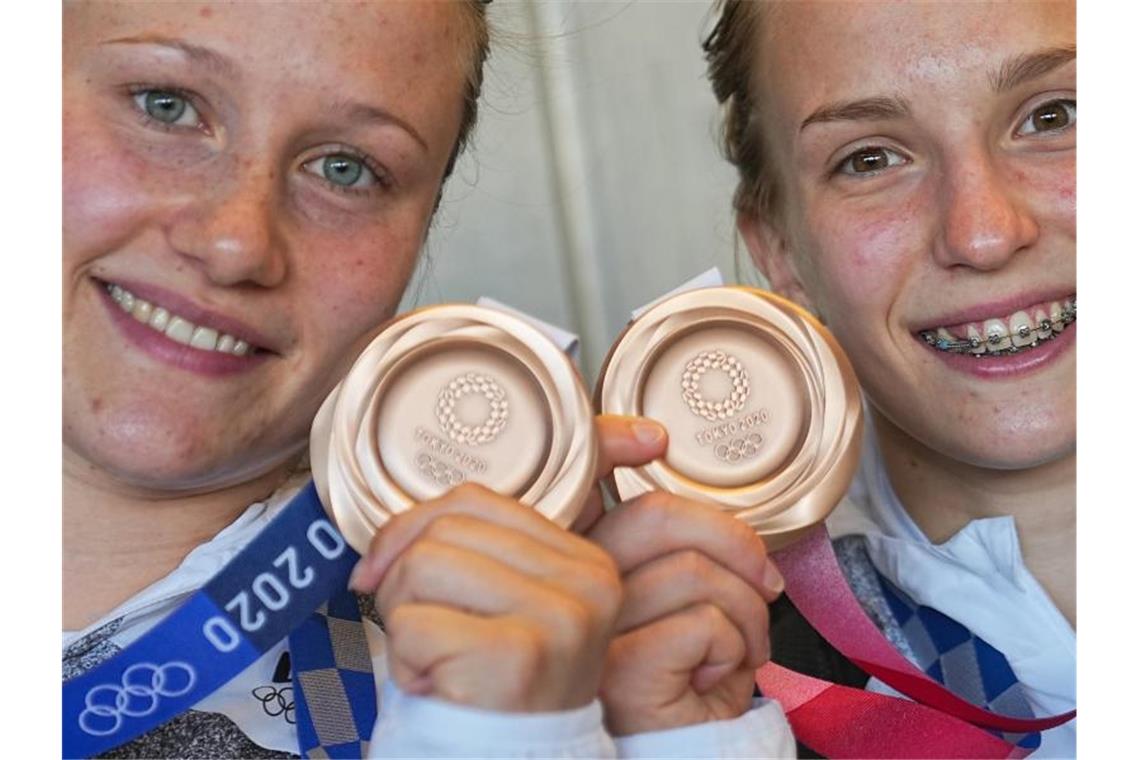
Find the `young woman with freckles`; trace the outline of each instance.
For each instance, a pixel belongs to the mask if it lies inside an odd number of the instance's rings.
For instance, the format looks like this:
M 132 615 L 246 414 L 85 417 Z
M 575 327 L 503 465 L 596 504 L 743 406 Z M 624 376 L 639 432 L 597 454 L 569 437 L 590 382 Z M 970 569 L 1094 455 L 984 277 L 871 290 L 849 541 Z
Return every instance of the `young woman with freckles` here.
M 64 5 L 64 399 L 64 679 L 74 678 L 131 644 L 197 590 L 276 516 L 309 476 L 301 468 L 313 415 L 352 361 L 393 313 L 426 237 L 446 178 L 472 127 L 488 43 L 483 4 L 463 0 L 447 3 L 166 4 L 73 2 Z M 599 520 L 600 495 L 593 493 L 578 530 L 592 526 L 596 541 L 559 529 L 525 505 L 469 485 L 403 513 L 384 525 L 353 575 L 353 588 L 374 601 L 387 630 L 365 620 L 366 650 L 383 691 L 376 728 L 359 736 L 375 755 L 601 756 L 638 751 L 634 742 L 614 747 L 597 697 L 611 642 L 653 640 L 655 647 L 625 647 L 623 678 L 607 685 L 605 719 L 614 732 L 648 743 L 668 729 L 739 715 L 749 707 L 751 671 L 767 657 L 766 605 L 780 589 L 761 542 L 735 521 L 695 504 L 656 493 Z M 298 752 L 283 641 L 191 710 L 112 751 L 115 756 L 287 756 Z M 666 435 L 648 420 L 599 418 L 600 476 L 617 464 L 637 464 L 661 455 Z M 767 755 L 790 748 L 790 733 L 776 704 L 760 703 L 744 718 Z M 155 690 L 175 688 L 154 674 L 147 684 L 108 687 L 116 696 L 91 714 L 108 721 L 125 709 L 141 713 Z M 671 582 L 693 567 L 707 569 L 703 584 Z
M 1071 2 L 1001 3 L 758 3 L 722 0 L 705 47 L 713 89 L 725 112 L 725 151 L 740 173 L 734 203 L 741 234 L 753 261 L 774 290 L 816 312 L 847 351 L 863 386 L 869 419 L 862 469 L 828 525 L 850 584 L 869 614 L 902 653 L 958 694 L 998 712 L 1038 717 L 1066 712 L 1075 707 L 1075 408 L 1076 330 L 1075 203 L 1076 100 L 1074 10 Z M 789 606 L 773 622 L 774 660 L 830 679 L 886 691 L 824 645 Z M 1075 755 L 1075 725 L 1071 723 L 1022 739 L 1038 756 L 1069 757 Z

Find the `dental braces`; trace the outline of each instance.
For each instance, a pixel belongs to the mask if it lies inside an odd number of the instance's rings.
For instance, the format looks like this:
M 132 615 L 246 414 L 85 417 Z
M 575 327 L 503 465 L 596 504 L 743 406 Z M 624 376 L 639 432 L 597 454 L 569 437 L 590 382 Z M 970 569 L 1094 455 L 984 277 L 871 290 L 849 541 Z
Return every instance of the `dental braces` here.
M 1017 353 L 1023 350 L 1036 347 L 1042 342 L 1054 339 L 1058 333 L 1052 331 L 1053 321 L 1047 318 L 1040 321 L 1036 328 L 1023 324 L 1016 334 L 1021 338 L 1028 338 L 1032 335 L 1036 336 L 1031 343 L 1023 346 L 1013 345 L 1007 349 L 995 351 L 976 352 L 985 343 L 996 345 L 1006 338 L 1013 338 L 1012 334 L 1003 335 L 991 333 L 986 339 L 974 338 L 951 340 L 939 337 L 932 331 L 924 331 L 919 335 L 927 344 L 940 351 L 971 355 L 976 358 L 989 357 L 999 357 Z M 1076 301 L 1074 300 L 1069 308 L 1062 308 L 1060 322 L 1067 327 L 1076 320 Z M 1042 331 L 1049 331 L 1048 337 L 1039 337 Z

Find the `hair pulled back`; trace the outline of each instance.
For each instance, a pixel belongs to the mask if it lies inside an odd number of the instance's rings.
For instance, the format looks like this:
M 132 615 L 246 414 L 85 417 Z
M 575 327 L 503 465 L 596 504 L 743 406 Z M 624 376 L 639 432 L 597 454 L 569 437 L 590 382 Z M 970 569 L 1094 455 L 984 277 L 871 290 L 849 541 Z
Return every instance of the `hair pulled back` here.
M 467 59 L 464 65 L 467 69 L 463 107 L 457 140 L 445 170 L 444 181 L 450 176 L 459 156 L 467 146 L 478 116 L 478 103 L 484 77 L 484 66 L 490 50 L 490 31 L 485 9 L 491 0 L 463 0 L 462 4 L 466 21 L 466 35 L 468 46 L 464 53 Z
M 733 199 L 734 208 L 739 213 L 752 216 L 761 211 L 768 215 L 774 210 L 778 201 L 776 184 L 768 176 L 767 155 L 761 130 L 756 122 L 758 100 L 753 79 L 761 26 L 768 4 L 755 0 L 719 0 L 713 8 L 717 18 L 715 25 L 703 41 L 702 45 L 708 65 L 708 75 L 715 97 L 722 108 L 723 122 L 721 138 L 724 155 L 738 170 L 739 181 Z

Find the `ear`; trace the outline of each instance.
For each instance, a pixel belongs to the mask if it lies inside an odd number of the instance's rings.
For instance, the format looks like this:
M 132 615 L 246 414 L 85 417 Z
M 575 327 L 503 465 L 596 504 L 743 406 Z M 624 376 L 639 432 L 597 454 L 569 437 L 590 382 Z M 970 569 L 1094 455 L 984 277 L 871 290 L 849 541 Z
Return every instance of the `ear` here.
M 787 245 L 781 232 L 769 221 L 757 213 L 748 214 L 741 212 L 736 217 L 737 228 L 746 245 L 752 262 L 768 281 L 773 291 L 815 313 L 814 308 L 796 269 L 791 250 Z

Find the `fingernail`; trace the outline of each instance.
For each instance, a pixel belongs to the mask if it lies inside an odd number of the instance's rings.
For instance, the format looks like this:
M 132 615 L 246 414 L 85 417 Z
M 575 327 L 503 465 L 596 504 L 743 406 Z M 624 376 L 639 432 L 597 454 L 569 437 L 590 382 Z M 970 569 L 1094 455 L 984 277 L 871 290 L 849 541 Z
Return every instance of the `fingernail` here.
M 365 589 L 358 588 L 357 584 L 360 577 L 363 574 L 365 558 L 361 558 L 354 566 L 350 574 L 348 581 L 348 589 L 364 593 Z
M 661 442 L 664 438 L 666 433 L 663 427 L 657 423 L 649 421 L 636 421 L 632 423 L 632 430 L 636 439 L 641 443 L 646 444 L 653 444 Z
M 785 588 L 785 580 L 773 561 L 767 560 L 763 573 L 762 582 L 764 589 L 774 596 L 777 596 L 783 592 Z

